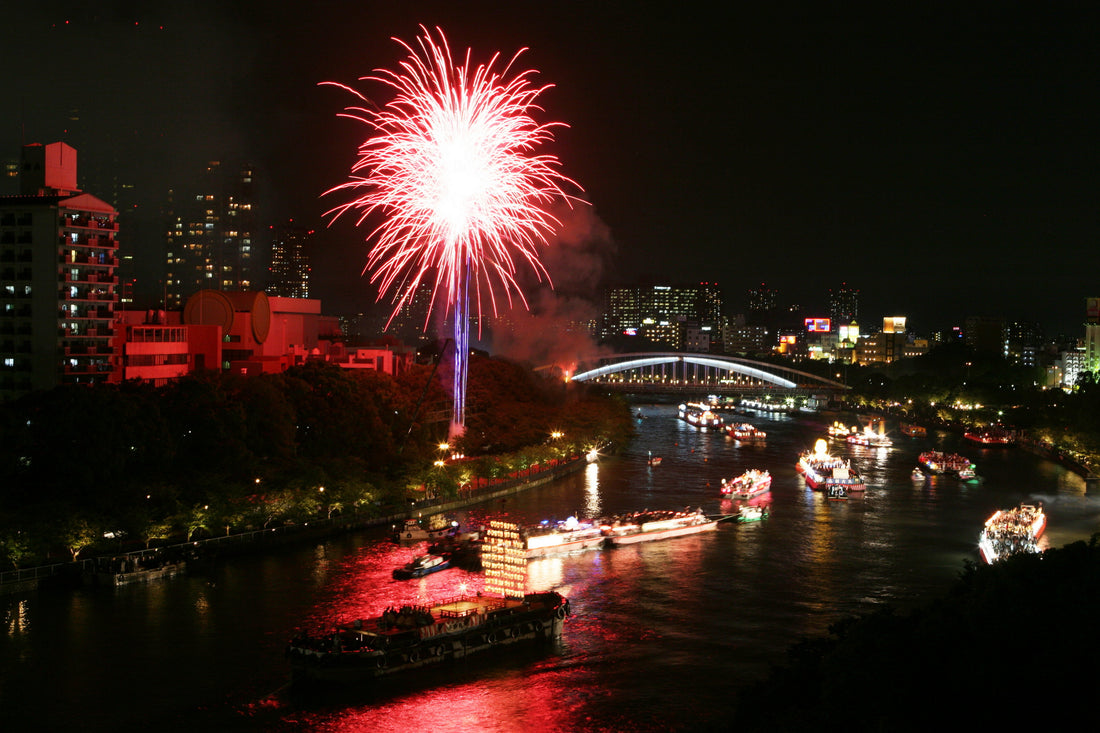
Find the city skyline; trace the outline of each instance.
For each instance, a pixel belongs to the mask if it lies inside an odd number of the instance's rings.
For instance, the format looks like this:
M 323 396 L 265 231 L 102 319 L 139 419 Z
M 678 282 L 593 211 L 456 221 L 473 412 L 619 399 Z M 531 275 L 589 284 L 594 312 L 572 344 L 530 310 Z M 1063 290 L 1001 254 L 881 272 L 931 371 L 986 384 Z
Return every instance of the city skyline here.
M 390 36 L 410 38 L 420 23 L 444 27 L 455 48 L 509 55 L 521 48 L 546 85 L 547 118 L 566 122 L 553 149 L 592 205 L 570 217 L 546 259 L 559 294 L 583 293 L 590 283 L 717 280 L 730 300 L 763 281 L 809 307 L 843 281 L 860 290 L 860 314 L 905 314 L 923 332 L 977 314 L 1038 321 L 1050 331 L 1076 332 L 1098 271 L 1094 195 L 1100 175 L 1093 138 L 1097 59 L 1095 14 L 1048 6 L 1033 11 L 957 9 L 947 16 L 881 10 L 869 15 L 798 4 L 769 9 L 735 6 L 724 25 L 665 6 L 643 12 L 616 5 L 419 4 L 414 9 L 338 3 L 330 14 L 301 16 L 296 6 L 276 4 L 253 16 L 234 3 L 162 10 L 105 2 L 90 10 L 76 4 L 15 10 L 7 40 L 15 58 L 33 59 L 0 106 L 0 159 L 16 159 L 22 142 L 64 142 L 78 149 L 88 192 L 119 204 L 121 244 L 144 262 L 164 267 L 158 214 L 167 194 L 210 161 L 236 156 L 256 164 L 262 226 L 291 218 L 318 229 L 311 289 L 333 313 L 355 311 L 374 301 L 374 290 L 359 273 L 367 256 L 362 231 L 324 221 L 322 193 L 346 176 L 361 129 L 337 116 L 345 100 L 321 81 L 348 83 L 396 61 L 402 53 Z

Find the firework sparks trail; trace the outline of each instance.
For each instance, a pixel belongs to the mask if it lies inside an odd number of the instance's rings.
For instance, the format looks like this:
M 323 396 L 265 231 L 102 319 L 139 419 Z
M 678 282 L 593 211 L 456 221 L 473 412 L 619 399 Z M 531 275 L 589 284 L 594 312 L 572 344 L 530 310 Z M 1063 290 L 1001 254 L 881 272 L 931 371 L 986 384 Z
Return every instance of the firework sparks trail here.
M 553 139 L 552 130 L 563 123 L 537 124 L 531 115 L 542 110 L 535 100 L 552 85 L 533 86 L 534 69 L 511 74 L 522 49 L 498 72 L 499 53 L 487 63 L 473 67 L 469 48 L 461 65 L 455 64 L 442 30 L 437 27 L 438 43 L 423 25 L 417 49 L 394 38 L 409 54 L 398 71 L 380 70 L 359 80 L 384 84 L 396 95 L 381 109 L 366 96 L 346 85 L 329 82 L 354 94 L 365 105 L 347 107 L 342 115 L 365 123 L 373 133 L 361 144 L 348 180 L 325 193 L 350 192 L 352 199 L 328 212 L 334 219 L 352 210 L 358 213 L 357 226 L 376 212 L 384 217 L 367 238 L 373 241 L 364 271 L 372 270 L 371 281 L 379 286 L 379 300 L 388 294 L 394 306 L 390 322 L 424 282 L 433 288 L 424 329 L 438 300 L 454 318 L 455 356 L 453 434 L 464 429 L 470 309 L 480 316 L 487 307 L 496 315 L 500 297 L 511 306 L 515 296 L 527 308 L 527 302 L 516 281 L 517 263 L 527 263 L 540 280 L 550 281 L 537 249 L 561 223 L 546 211 L 555 199 L 577 200 L 562 189 L 580 186 L 560 173 L 556 156 L 534 154 L 535 149 Z

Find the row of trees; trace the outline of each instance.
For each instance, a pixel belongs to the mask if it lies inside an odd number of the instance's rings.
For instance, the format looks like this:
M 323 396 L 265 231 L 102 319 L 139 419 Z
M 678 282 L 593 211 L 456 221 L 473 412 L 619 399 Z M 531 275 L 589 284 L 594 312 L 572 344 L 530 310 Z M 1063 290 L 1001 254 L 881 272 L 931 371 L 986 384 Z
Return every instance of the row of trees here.
M 848 367 L 849 384 L 854 389 L 848 397 L 848 403 L 858 408 L 887 409 L 904 413 L 916 421 L 962 426 L 1001 424 L 1027 433 L 1032 439 L 1100 460 L 1100 385 L 1091 373 L 1085 375 L 1072 392 L 1042 387 L 1035 368 L 1012 363 L 1002 358 L 973 354 L 962 343 L 942 346 L 920 357 L 872 367 Z
M 12 566 L 79 556 L 82 551 L 116 549 L 124 542 L 143 546 L 343 514 L 386 514 L 424 495 L 425 488 L 435 495 L 455 495 L 473 475 L 500 475 L 595 444 L 626 440 L 632 427 L 627 405 L 539 375 L 515 363 L 483 357 L 470 361 L 467 434 L 450 449 L 471 457 L 459 468 L 434 466 L 449 420 L 445 379 L 429 366 L 416 367 L 397 378 L 371 371 L 347 371 L 318 361 L 277 374 L 246 377 L 212 372 L 191 376 L 158 388 L 145 383 L 63 387 L 0 406 L 0 552 Z M 566 437 L 550 441 L 552 431 Z

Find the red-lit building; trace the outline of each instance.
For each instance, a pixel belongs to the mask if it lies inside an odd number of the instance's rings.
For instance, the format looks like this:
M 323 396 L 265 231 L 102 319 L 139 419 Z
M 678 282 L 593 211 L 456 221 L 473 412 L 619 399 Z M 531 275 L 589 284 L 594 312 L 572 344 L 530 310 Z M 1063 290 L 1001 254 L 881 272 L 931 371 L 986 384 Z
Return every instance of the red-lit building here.
M 111 379 L 114 363 L 112 346 L 118 290 L 117 211 L 109 204 L 77 188 L 77 152 L 71 146 L 59 143 L 24 145 L 19 174 L 21 194 L 0 197 L 0 367 L 0 401 L 36 391 L 50 389 L 60 384 L 102 382 Z
M 313 299 L 270 297 L 262 292 L 228 292 L 204 290 L 193 295 L 181 312 L 123 312 L 118 314 L 115 352 L 119 355 L 116 379 L 142 379 L 159 383 L 197 371 L 216 369 L 246 375 L 281 372 L 310 360 L 323 360 L 349 369 L 372 369 L 398 375 L 414 362 L 414 353 L 411 349 L 380 347 L 345 348 L 337 318 L 321 315 L 321 301 Z

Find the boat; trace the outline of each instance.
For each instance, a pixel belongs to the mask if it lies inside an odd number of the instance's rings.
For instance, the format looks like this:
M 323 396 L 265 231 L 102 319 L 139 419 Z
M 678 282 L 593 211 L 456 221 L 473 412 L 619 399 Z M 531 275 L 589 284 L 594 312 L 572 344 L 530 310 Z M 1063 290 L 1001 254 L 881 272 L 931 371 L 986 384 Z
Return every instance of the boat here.
M 401 568 L 394 569 L 392 574 L 394 579 L 410 579 L 422 577 L 451 567 L 450 559 L 441 555 L 431 554 L 426 554 L 418 556 Z
M 762 505 L 746 505 L 739 508 L 739 513 L 737 519 L 738 522 L 743 523 L 759 521 L 767 517 L 769 513 L 767 507 Z
M 851 444 L 877 448 L 887 448 L 892 446 L 892 440 L 885 435 L 883 424 L 880 421 L 878 433 L 869 425 L 864 427 L 863 431 L 855 431 L 854 429 L 845 436 L 846 441 Z
M 394 542 L 410 544 L 422 541 L 431 541 L 439 539 L 454 531 L 455 527 L 454 522 L 449 525 L 436 528 L 425 528 L 419 519 L 405 519 L 403 526 L 399 529 L 394 525 Z
M 492 521 L 486 537 L 486 583 L 482 593 L 448 598 L 438 602 L 386 608 L 379 616 L 353 619 L 319 635 L 302 634 L 291 640 L 286 650 L 293 684 L 356 684 L 358 690 L 366 682 L 460 660 L 491 650 L 510 650 L 523 643 L 549 642 L 561 637 L 570 602 L 557 591 L 526 592 L 526 560 L 516 551 L 519 547 L 519 530 L 514 524 Z
M 803 451 L 795 468 L 803 475 L 807 485 L 814 490 L 828 490 L 829 486 L 843 486 L 845 494 L 865 490 L 865 482 L 848 460 L 830 455 L 827 450 L 827 445 L 825 439 L 818 439 L 813 450 Z
M 602 520 L 579 520 L 574 515 L 564 520 L 553 522 L 546 519 L 537 525 L 521 528 L 520 536 L 527 559 L 531 559 L 603 547 L 605 538 Z
M 718 520 L 707 517 L 701 509 L 696 511 L 644 511 L 604 520 L 603 531 L 606 546 L 614 547 L 642 542 L 696 534 L 717 529 Z
M 915 467 L 911 473 L 911 478 L 915 481 L 923 482 L 928 478 L 921 470 L 919 467 Z
M 731 480 L 722 479 L 721 494 L 742 499 L 750 499 L 765 493 L 770 490 L 772 478 L 767 470 L 751 469 Z
M 568 600 L 555 591 L 525 594 L 520 598 L 499 598 L 482 595 L 456 597 L 431 605 L 411 605 L 387 609 L 378 617 L 351 621 L 322 636 L 293 638 L 287 649 L 294 683 L 313 682 L 355 683 L 465 658 L 474 654 L 523 642 L 534 642 L 560 638 L 569 609 Z
M 845 425 L 838 421 L 834 421 L 834 423 L 827 428 L 827 432 L 830 437 L 842 438 L 846 438 L 849 433 L 855 430 L 855 428 L 850 429 Z
M 761 441 L 766 439 L 766 432 L 759 429 L 749 423 L 741 422 L 727 424 L 724 429 L 729 436 L 739 441 L 745 442 L 756 441 Z
M 650 451 L 647 461 L 648 466 L 657 466 L 661 464 L 662 460 L 661 456 L 653 456 Z
M 1046 527 L 1046 518 L 1041 505 L 1022 504 L 1012 510 L 998 510 L 986 521 L 979 538 L 979 550 L 984 560 L 990 564 L 1009 556 L 1019 554 L 1037 553 L 1041 551 L 1037 544 Z
M 974 478 L 973 465 L 969 459 L 957 454 L 938 451 L 927 451 L 921 453 L 918 458 L 919 466 L 928 473 L 937 475 L 946 474 L 956 475 L 965 478 Z
M 927 431 L 925 427 L 919 425 L 908 423 L 902 423 L 900 427 L 902 434 L 911 437 L 927 437 Z
M 708 404 L 702 403 L 684 403 L 679 405 L 678 412 L 678 417 L 697 427 L 709 427 L 718 428 L 722 426 L 722 418 L 715 413 Z
M 831 484 L 825 490 L 825 494 L 828 500 L 846 500 L 849 495 L 848 489 L 842 484 Z
M 969 429 L 964 432 L 964 439 L 984 447 L 1006 447 L 1015 443 L 1015 437 L 1009 432 L 1003 428 L 998 426 L 992 426 L 988 428 L 975 428 Z
M 109 558 L 97 558 L 91 563 L 92 569 L 84 572 L 84 580 L 91 584 L 109 586 L 118 586 L 136 583 L 147 583 L 177 576 L 186 573 L 186 560 L 163 560 L 157 557 L 124 556 Z

